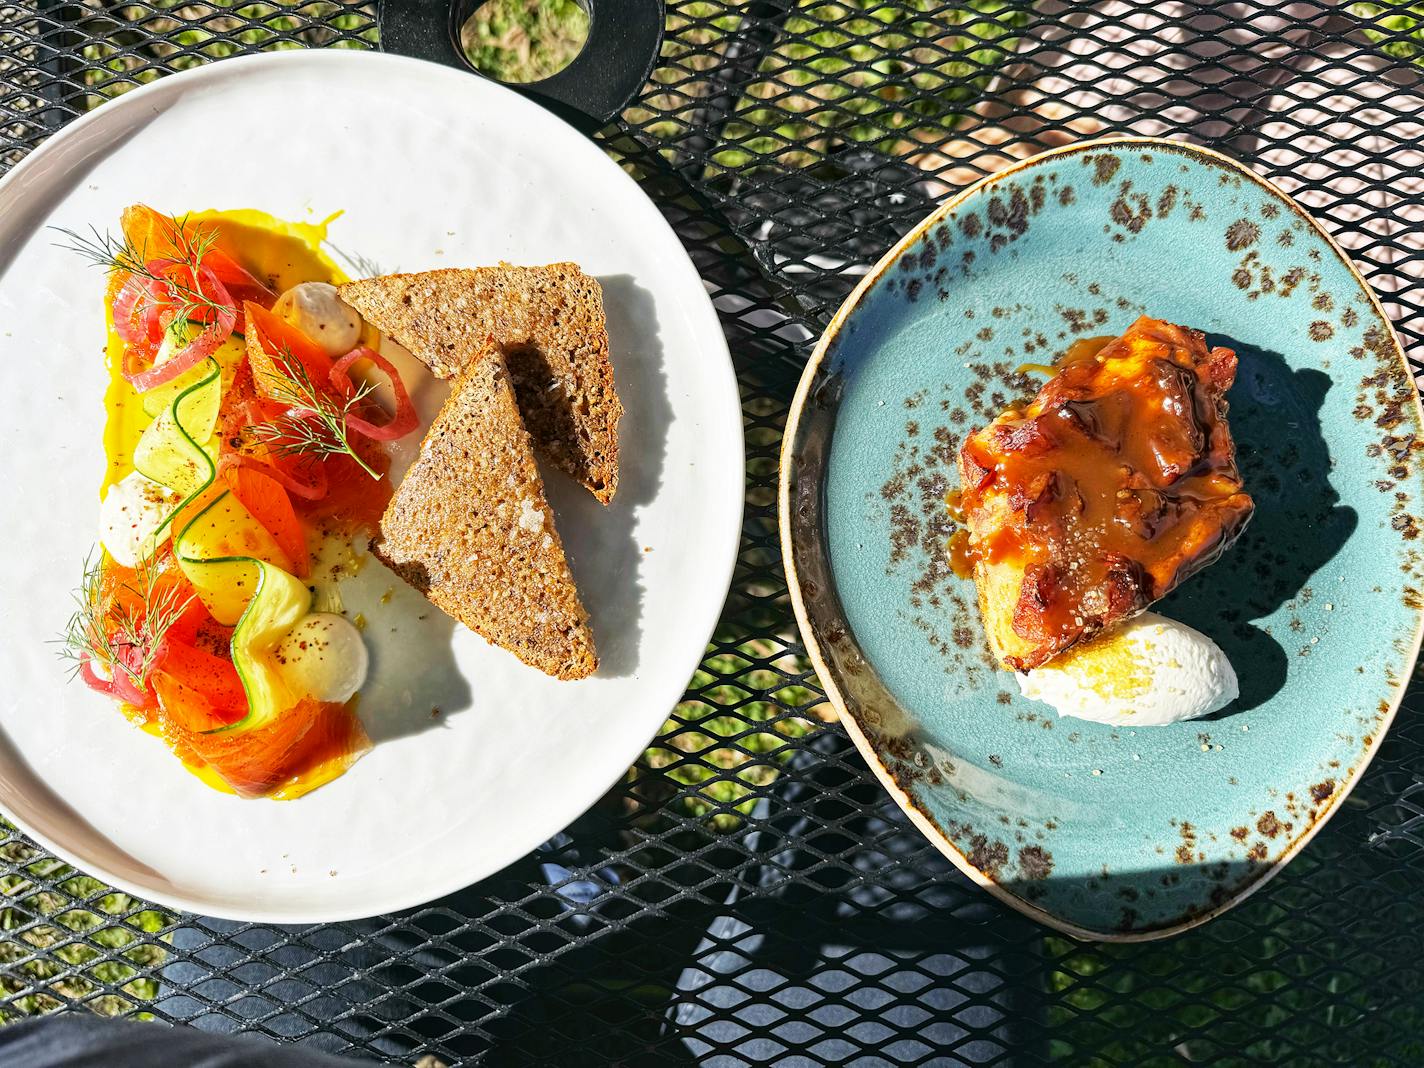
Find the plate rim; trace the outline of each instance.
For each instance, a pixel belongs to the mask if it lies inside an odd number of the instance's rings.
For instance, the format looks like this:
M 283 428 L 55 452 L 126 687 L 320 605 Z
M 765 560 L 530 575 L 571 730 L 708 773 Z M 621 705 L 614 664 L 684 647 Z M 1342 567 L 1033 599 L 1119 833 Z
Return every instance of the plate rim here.
M 1395 355 L 1412 384 L 1415 378 L 1397 331 L 1373 288 L 1344 249 L 1314 216 L 1276 183 L 1229 155 L 1184 139 L 1141 135 L 1102 137 L 1075 142 L 1032 155 L 985 176 L 949 196 L 912 227 L 865 275 L 837 309 L 809 358 L 795 392 L 783 436 L 778 473 L 778 520 L 782 555 L 792 607 L 804 645 L 827 695 L 857 749 L 887 792 L 925 838 L 970 879 L 1005 904 L 1048 927 L 1078 939 L 1111 943 L 1135 943 L 1163 940 L 1206 923 L 1244 901 L 1278 875 L 1333 817 L 1372 763 L 1392 725 L 1413 674 L 1413 668 L 1400 674 L 1390 695 L 1388 712 L 1356 767 L 1312 825 L 1264 870 L 1261 875 L 1220 903 L 1175 923 L 1140 931 L 1095 930 L 1069 921 L 1019 896 L 983 873 L 949 840 L 891 775 L 844 699 L 839 682 L 810 625 L 795 556 L 795 537 L 791 520 L 792 478 L 803 415 L 829 348 L 852 313 L 909 246 L 971 196 L 1046 160 L 1089 151 L 1138 146 L 1198 155 L 1226 167 L 1282 199 L 1296 215 L 1321 236 L 1365 292 L 1386 329 Z M 1416 664 L 1424 635 L 1424 610 L 1417 610 L 1407 663 Z M 1424 427 L 1424 408 L 1417 385 L 1411 392 L 1416 422 Z
M 699 666 L 723 612 L 740 554 L 746 503 L 746 450 L 739 382 L 718 312 L 683 242 L 642 187 L 596 143 L 547 109 L 494 80 L 429 61 L 367 49 L 302 48 L 229 57 L 161 77 L 110 99 L 54 131 L 0 178 L 0 207 L 37 172 L 41 185 L 54 181 L 42 169 L 93 125 L 117 121 L 121 112 L 140 110 L 165 95 L 184 94 L 214 80 L 245 77 L 235 66 L 260 75 L 266 68 L 303 65 L 372 65 L 434 74 L 467 88 L 472 82 L 493 93 L 500 105 L 523 113 L 526 123 L 586 154 L 595 166 L 611 167 L 627 190 L 646 205 L 682 255 L 673 262 L 688 275 L 686 314 L 692 330 L 705 339 L 722 370 L 722 404 L 701 406 L 704 413 L 713 413 L 708 437 L 738 444 L 721 463 L 736 466 L 727 479 L 728 497 L 715 511 L 725 514 L 725 545 L 718 556 L 708 556 L 700 567 L 719 576 L 720 597 L 708 601 L 705 633 L 684 673 L 689 681 Z M 234 908 L 119 875 L 59 844 L 13 813 L 0 790 L 0 813 L 21 832 L 59 859 L 137 900 L 188 914 L 241 922 L 291 924 L 337 923 L 377 917 L 420 907 L 499 874 L 588 812 L 647 747 L 681 696 L 662 709 L 645 737 L 627 755 L 614 777 L 590 796 L 566 807 L 540 806 L 569 816 L 539 822 L 528 846 L 509 857 L 499 856 L 497 866 L 400 893 L 381 894 L 382 881 L 373 881 L 367 904 L 346 907 Z M 665 476 L 662 491 L 670 488 Z

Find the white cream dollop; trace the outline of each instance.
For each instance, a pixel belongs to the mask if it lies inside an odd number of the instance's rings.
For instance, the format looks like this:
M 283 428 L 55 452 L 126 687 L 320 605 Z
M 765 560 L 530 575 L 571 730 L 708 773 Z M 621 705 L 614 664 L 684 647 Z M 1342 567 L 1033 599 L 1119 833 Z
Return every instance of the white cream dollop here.
M 363 322 L 359 314 L 342 300 L 335 286 L 325 282 L 304 282 L 292 287 L 280 295 L 273 307 L 273 312 L 293 325 L 315 342 L 331 357 L 340 357 L 359 345 Z
M 1116 630 L 1060 655 L 1041 667 L 1017 676 L 1023 695 L 1053 705 L 1060 714 L 1117 726 L 1154 726 L 1192 719 L 1218 711 L 1239 696 L 1238 680 L 1226 655 L 1210 638 L 1189 627 L 1153 613 L 1144 613 Z
M 284 681 L 296 692 L 310 696 L 321 702 L 344 702 L 356 693 L 364 683 L 368 668 L 368 652 L 358 629 L 343 616 L 332 613 L 319 612 L 309 614 L 297 622 L 277 646 L 274 658 Z
M 136 471 L 109 487 L 100 505 L 100 542 L 113 560 L 122 567 L 135 569 L 141 561 L 153 555 L 167 538 L 169 532 L 165 529 L 162 539 L 158 537 L 158 530 L 182 497 Z

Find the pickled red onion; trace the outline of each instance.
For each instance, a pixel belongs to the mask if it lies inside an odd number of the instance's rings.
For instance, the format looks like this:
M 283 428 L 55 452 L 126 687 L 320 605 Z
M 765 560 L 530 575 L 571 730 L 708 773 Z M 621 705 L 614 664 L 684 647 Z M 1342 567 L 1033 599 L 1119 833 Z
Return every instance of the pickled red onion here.
M 80 658 L 80 671 L 84 682 L 91 688 L 140 709 L 151 707 L 152 699 L 149 693 L 136 687 L 130 677 L 128 668 L 123 665 L 111 665 L 111 679 L 103 679 L 93 668 L 90 656 L 85 655 Z
M 406 435 L 417 427 L 419 420 L 397 370 L 391 363 L 370 348 L 360 347 L 340 358 L 332 367 L 330 378 L 333 387 L 344 397 L 349 398 L 357 392 L 348 374 L 349 368 L 359 359 L 369 359 L 389 378 L 395 397 L 396 411 L 384 424 L 374 424 L 349 412 L 345 416 L 345 423 L 349 429 L 376 441 L 391 441 Z
M 215 318 L 202 332 L 164 363 L 135 372 L 126 367 L 123 374 L 137 392 L 144 392 L 174 379 L 211 356 L 233 332 L 236 324 L 236 310 L 227 289 L 208 268 L 199 265 L 194 274 L 199 291 L 210 298 L 215 306 L 209 313 Z M 147 266 L 156 275 L 175 266 L 186 266 L 172 260 L 152 260 Z
M 154 346 L 162 340 L 162 327 L 158 319 L 158 302 L 162 299 L 161 284 L 154 280 L 131 274 L 114 298 L 113 307 L 113 322 L 115 331 L 126 343 Z

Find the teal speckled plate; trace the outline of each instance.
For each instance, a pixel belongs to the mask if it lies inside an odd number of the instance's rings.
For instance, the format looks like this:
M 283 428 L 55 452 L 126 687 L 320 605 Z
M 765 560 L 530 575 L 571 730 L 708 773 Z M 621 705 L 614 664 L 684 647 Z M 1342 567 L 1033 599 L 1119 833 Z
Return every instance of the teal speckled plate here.
M 1391 721 L 1419 647 L 1424 566 L 1419 531 L 1421 423 L 1419 403 L 1398 342 L 1375 296 L 1322 229 L 1285 194 L 1231 159 L 1182 143 L 1143 139 L 1084 143 L 1037 157 L 984 180 L 943 204 L 877 265 L 836 315 L 805 372 L 788 427 L 781 479 L 783 549 L 797 615 L 817 669 L 856 744 L 916 825 L 966 873 L 1019 910 L 1077 936 L 1124 940 L 1160 937 L 1205 921 L 1244 898 L 1283 866 L 1333 813 L 1370 761 Z M 953 462 L 961 439 L 1042 381 L 1014 372 L 1020 364 L 1050 362 L 1077 337 L 1120 333 L 1141 313 L 1196 327 L 1241 357 L 1229 415 L 1244 480 L 1258 507 L 1248 530 L 1225 556 L 1156 607 L 1207 634 L 1225 649 L 1240 677 L 1241 699 L 1210 719 L 1156 728 L 1117 728 L 1059 717 L 1049 706 L 1027 700 L 987 653 L 972 585 L 947 569 L 945 492 L 958 484 Z

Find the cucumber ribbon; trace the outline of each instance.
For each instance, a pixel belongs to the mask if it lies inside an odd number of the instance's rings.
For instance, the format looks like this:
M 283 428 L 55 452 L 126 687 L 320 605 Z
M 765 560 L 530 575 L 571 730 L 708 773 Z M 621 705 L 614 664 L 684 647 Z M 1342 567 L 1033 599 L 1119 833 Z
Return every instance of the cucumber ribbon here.
M 140 473 L 182 495 L 182 502 L 166 517 L 160 533 L 184 515 L 181 527 L 173 530 L 174 557 L 204 605 L 219 623 L 235 626 L 231 641 L 232 658 L 248 699 L 247 717 L 218 731 L 249 731 L 266 725 L 299 701 L 277 669 L 273 655 L 280 640 L 311 608 L 311 591 L 291 573 L 291 563 L 268 531 L 247 510 L 229 489 L 216 494 L 189 518 L 185 513 L 212 492 L 218 477 L 217 444 L 213 436 L 222 399 L 222 367 L 211 356 L 186 374 L 159 388 L 171 392 L 171 399 L 142 435 L 134 453 L 134 465 Z

